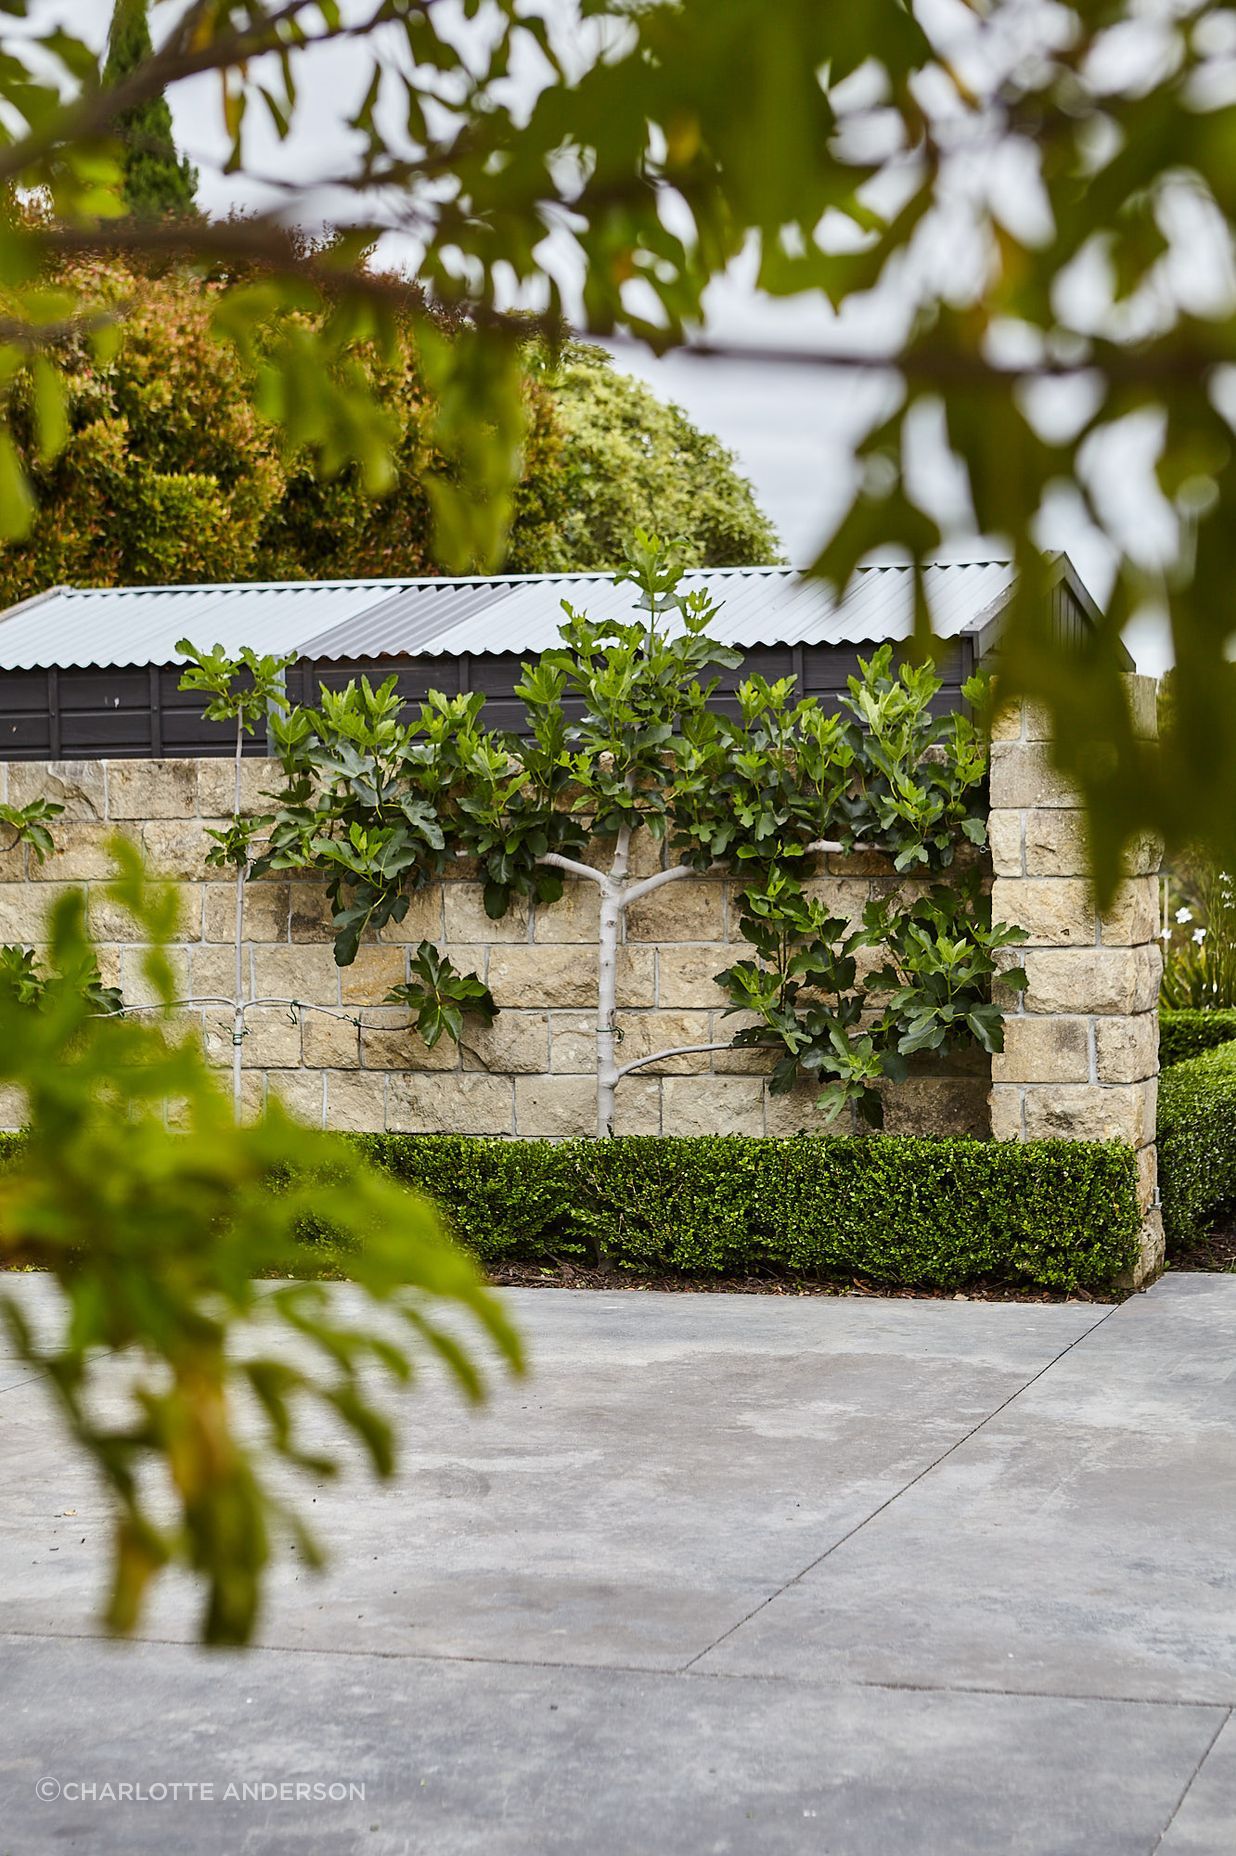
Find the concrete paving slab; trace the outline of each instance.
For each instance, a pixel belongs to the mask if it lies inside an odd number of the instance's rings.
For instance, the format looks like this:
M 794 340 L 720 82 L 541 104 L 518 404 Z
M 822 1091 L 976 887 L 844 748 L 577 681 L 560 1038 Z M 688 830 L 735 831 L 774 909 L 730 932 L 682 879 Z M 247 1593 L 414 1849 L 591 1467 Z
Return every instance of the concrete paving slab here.
M 939 1694 L 693 1676 L 258 1651 L 240 1660 L 176 1646 L 16 1643 L 6 1651 L 5 1732 L 0 1747 L 0 1853 L 33 1856 L 76 1850 L 146 1856 L 308 1852 L 320 1856 L 721 1856 L 1128 1856 L 1151 1850 L 1223 1717 L 1216 1709 Z M 114 1803 L 73 1789 L 110 1783 L 214 1785 L 214 1799 Z M 242 1803 L 244 1784 L 363 1784 L 364 1799 Z
M 333 1647 L 673 1668 L 695 1656 L 903 1488 L 1110 1311 L 1092 1307 L 522 1291 L 506 1296 L 533 1354 L 530 1380 L 501 1389 L 486 1411 L 467 1414 L 440 1379 L 426 1382 L 407 1405 L 405 1470 L 394 1484 L 296 1485 L 336 1565 L 325 1580 L 301 1575 L 293 1559 L 275 1571 L 261 1642 L 298 1648 Z M 6 1404 L 7 1503 L 0 1524 L 0 1625 L 22 1631 L 90 1630 L 106 1574 L 106 1534 L 38 1391 Z M 153 1605 L 146 1630 L 164 1639 L 192 1635 L 196 1616 L 182 1588 L 168 1582 Z M 316 1447 L 327 1435 L 324 1419 L 305 1433 Z
M 1168 1828 L 1155 1856 L 1222 1856 L 1236 1848 L 1236 1720 L 1227 1715 Z
M 703 1667 L 733 1672 L 805 1674 L 824 1666 L 843 1679 L 1236 1703 L 1236 1562 L 1232 1522 L 1236 1509 L 1236 1278 L 1170 1276 L 1147 1294 L 1127 1302 L 899 1500 L 754 1615 L 704 1659 Z

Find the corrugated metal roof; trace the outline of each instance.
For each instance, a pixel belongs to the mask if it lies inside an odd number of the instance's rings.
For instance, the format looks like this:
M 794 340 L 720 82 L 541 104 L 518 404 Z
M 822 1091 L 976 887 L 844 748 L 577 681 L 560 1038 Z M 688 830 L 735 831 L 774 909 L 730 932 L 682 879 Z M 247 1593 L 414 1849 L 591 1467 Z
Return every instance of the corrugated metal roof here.
M 168 664 L 179 661 L 175 643 L 186 635 L 202 648 L 219 643 L 232 652 L 247 644 L 261 653 L 292 652 L 324 662 L 381 657 L 511 653 L 534 655 L 556 643 L 563 599 L 597 619 L 632 617 L 637 596 L 631 585 L 615 586 L 610 575 L 583 574 L 113 589 L 58 588 L 0 614 L 0 669 Z M 824 584 L 786 568 L 711 569 L 686 575 L 687 588 L 706 587 L 721 607 L 711 633 L 732 645 L 876 643 L 908 636 L 913 618 L 912 572 L 900 564 L 861 567 L 841 601 Z M 1003 602 L 1013 577 L 1006 562 L 945 562 L 925 569 L 926 594 L 937 634 L 949 638 L 982 625 Z

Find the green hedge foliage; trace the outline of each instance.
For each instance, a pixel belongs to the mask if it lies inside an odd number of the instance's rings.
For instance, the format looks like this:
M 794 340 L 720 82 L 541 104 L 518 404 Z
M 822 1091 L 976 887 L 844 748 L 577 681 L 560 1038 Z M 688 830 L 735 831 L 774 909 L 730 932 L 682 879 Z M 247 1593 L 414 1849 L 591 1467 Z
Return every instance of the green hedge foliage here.
M 1020 1288 L 1101 1290 L 1113 1286 L 1135 1259 L 1139 1220 L 1134 1153 L 1122 1144 L 1046 1141 L 1026 1144 L 888 1136 L 769 1139 L 741 1137 L 628 1137 L 555 1143 L 441 1135 L 372 1134 L 351 1136 L 374 1163 L 438 1203 L 461 1242 L 484 1262 L 603 1258 L 614 1266 L 655 1273 L 731 1275 L 791 1273 L 847 1281 L 854 1276 L 889 1287 L 959 1289 L 983 1279 Z M 307 1271 L 346 1272 L 346 1256 L 328 1227 L 305 1230 Z M 2 1135 L 0 1158 L 22 1137 Z M 1236 1139 L 1228 1167 L 1236 1178 Z
M 847 1280 L 855 1275 L 883 1285 L 958 1288 L 981 1279 L 1063 1290 L 1110 1287 L 1134 1261 L 1139 1223 L 1134 1155 L 1124 1146 L 1054 1141 L 1022 1144 L 875 1136 L 853 1138 L 641 1137 L 550 1143 L 386 1134 L 358 1137 L 374 1161 L 438 1201 L 463 1242 L 487 1262 L 586 1256 L 645 1271 L 726 1274 L 785 1271 Z
M 1160 1067 L 1164 1070 L 1236 1039 L 1236 1010 L 1226 1010 L 1161 1008 L 1159 1016 L 1160 1032 Z
M 1187 1247 L 1205 1235 L 1208 1220 L 1219 1206 L 1236 1200 L 1236 1043 L 1229 1042 L 1173 1067 L 1161 1076 L 1158 1103 L 1158 1163 L 1165 1233 L 1169 1247 Z

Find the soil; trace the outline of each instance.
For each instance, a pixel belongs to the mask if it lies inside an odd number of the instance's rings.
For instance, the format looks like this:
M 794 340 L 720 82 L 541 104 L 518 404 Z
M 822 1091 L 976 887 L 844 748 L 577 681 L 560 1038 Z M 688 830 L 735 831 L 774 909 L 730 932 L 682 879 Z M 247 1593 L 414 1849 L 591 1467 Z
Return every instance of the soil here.
M 1236 1272 L 1236 1205 L 1228 1205 L 1219 1211 L 1208 1233 L 1191 1246 L 1174 1248 L 1169 1258 L 1169 1267 L 1184 1270 L 1229 1273 Z
M 780 1276 L 729 1276 L 644 1273 L 624 1268 L 605 1270 L 562 1261 L 553 1266 L 514 1262 L 493 1266 L 488 1277 L 493 1285 L 508 1287 L 619 1291 L 653 1290 L 678 1293 L 777 1295 L 793 1297 L 852 1296 L 910 1299 L 1033 1303 L 1107 1303 L 1123 1299 L 1115 1294 L 1092 1294 L 1079 1288 L 1071 1292 L 1021 1291 L 1001 1283 L 973 1283 L 963 1291 L 906 1288 L 872 1283 L 857 1277 L 844 1281 L 826 1281 Z

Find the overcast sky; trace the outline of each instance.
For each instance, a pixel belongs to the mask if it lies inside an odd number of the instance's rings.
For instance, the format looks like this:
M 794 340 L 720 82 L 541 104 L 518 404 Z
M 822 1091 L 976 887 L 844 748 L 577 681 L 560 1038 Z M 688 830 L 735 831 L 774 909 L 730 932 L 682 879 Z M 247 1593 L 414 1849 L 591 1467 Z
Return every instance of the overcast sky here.
M 849 491 L 851 437 L 867 423 L 884 390 L 878 381 L 792 366 L 653 356 L 637 348 L 622 348 L 618 364 L 646 379 L 661 396 L 679 402 L 697 424 L 718 435 L 733 452 L 782 538 L 785 554 L 796 566 L 808 564 L 840 514 Z M 870 307 L 841 327 L 823 297 L 776 302 L 761 296 L 740 271 L 715 285 L 709 300 L 708 334 L 731 342 L 827 348 L 831 341 L 879 343 Z M 344 116 L 360 77 L 346 49 L 312 59 L 302 81 L 301 132 L 283 148 L 270 136 L 254 138 L 250 155 L 251 169 L 304 180 L 328 173 L 347 147 Z M 212 78 L 177 87 L 171 98 L 179 143 L 201 169 L 200 202 L 211 211 L 269 201 L 269 191 L 221 173 L 223 144 L 217 83 Z M 1066 550 L 1100 602 L 1109 590 L 1112 569 L 1108 545 L 1070 508 L 1053 509 L 1039 534 L 1042 544 Z M 103 38 L 112 0 L 33 0 L 32 12 L 39 21 L 56 14 L 85 36 Z M 1145 627 L 1131 643 L 1143 669 L 1162 669 L 1165 651 L 1156 627 Z M 990 549 L 970 538 L 951 549 L 956 555 L 984 556 Z

